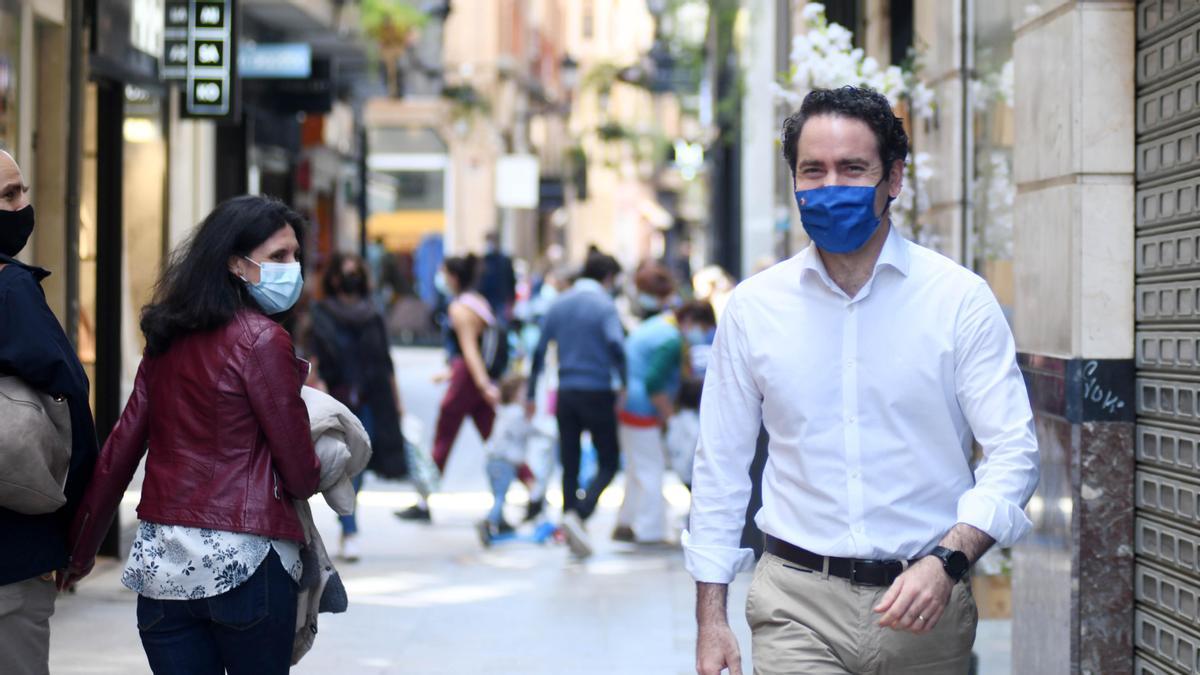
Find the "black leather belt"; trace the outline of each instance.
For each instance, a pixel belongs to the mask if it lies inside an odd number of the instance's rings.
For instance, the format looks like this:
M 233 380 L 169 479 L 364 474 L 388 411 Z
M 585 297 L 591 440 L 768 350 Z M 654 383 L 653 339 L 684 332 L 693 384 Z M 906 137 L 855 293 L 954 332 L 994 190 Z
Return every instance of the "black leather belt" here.
M 828 573 L 856 584 L 872 586 L 890 586 L 897 577 L 907 568 L 907 564 L 898 560 L 879 561 L 822 556 L 765 534 L 765 549 L 772 554 L 792 563 L 817 572 L 822 572 L 828 560 Z

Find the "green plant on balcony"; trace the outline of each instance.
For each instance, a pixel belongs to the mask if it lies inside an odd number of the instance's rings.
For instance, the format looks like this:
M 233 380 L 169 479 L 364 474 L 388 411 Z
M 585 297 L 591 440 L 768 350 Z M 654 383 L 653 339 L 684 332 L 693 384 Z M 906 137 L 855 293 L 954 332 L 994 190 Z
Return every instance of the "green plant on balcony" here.
M 452 114 L 455 120 L 469 120 L 478 115 L 486 115 L 490 113 L 491 107 L 490 101 L 480 91 L 470 84 L 445 85 L 442 90 L 442 97 L 452 104 Z
M 637 135 L 635 131 L 617 122 L 609 121 L 600 125 L 596 130 L 597 137 L 603 142 L 610 143 L 636 139 Z

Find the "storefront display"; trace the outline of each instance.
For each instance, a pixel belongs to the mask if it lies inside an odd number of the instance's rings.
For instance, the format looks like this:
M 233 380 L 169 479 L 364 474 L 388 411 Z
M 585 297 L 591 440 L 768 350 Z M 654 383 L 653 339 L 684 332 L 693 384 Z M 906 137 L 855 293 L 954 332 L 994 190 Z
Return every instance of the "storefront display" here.
M 971 82 L 968 96 L 973 129 L 972 221 L 974 229 L 973 263 L 976 271 L 985 277 L 1011 320 L 1015 294 L 1013 272 L 1013 207 L 1016 191 L 1012 168 L 1014 135 L 1013 68 L 1014 29 L 1029 2 L 1018 0 L 997 2 L 976 0 L 973 4 L 975 75 Z

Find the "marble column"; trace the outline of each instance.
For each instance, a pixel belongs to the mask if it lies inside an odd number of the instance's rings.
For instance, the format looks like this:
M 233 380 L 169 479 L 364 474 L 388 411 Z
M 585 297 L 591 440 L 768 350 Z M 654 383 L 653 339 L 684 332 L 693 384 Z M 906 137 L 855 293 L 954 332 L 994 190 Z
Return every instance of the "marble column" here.
M 1042 482 L 1028 509 L 1036 528 L 1014 551 L 1013 671 L 1017 673 L 1088 673 L 1109 675 L 1132 672 L 1133 636 L 1134 366 L 1133 246 L 1134 240 L 1134 1 L 1045 0 L 1033 4 L 1017 30 L 1014 48 L 1016 127 L 1014 170 L 1018 190 L 1015 207 L 1015 333 L 1034 408 L 1042 458 Z

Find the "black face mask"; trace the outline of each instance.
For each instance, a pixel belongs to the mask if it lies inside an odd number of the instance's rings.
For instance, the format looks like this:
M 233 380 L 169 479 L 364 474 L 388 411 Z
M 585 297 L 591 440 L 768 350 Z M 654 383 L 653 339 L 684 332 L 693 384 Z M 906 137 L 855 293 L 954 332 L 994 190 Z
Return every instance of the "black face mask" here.
M 25 246 L 34 228 L 35 219 L 33 205 L 28 205 L 24 208 L 17 211 L 0 210 L 0 253 L 12 257 L 17 255 Z
M 355 296 L 365 296 L 367 293 L 367 285 L 365 277 L 360 273 L 352 273 L 342 279 L 340 286 L 341 291 L 347 294 Z

